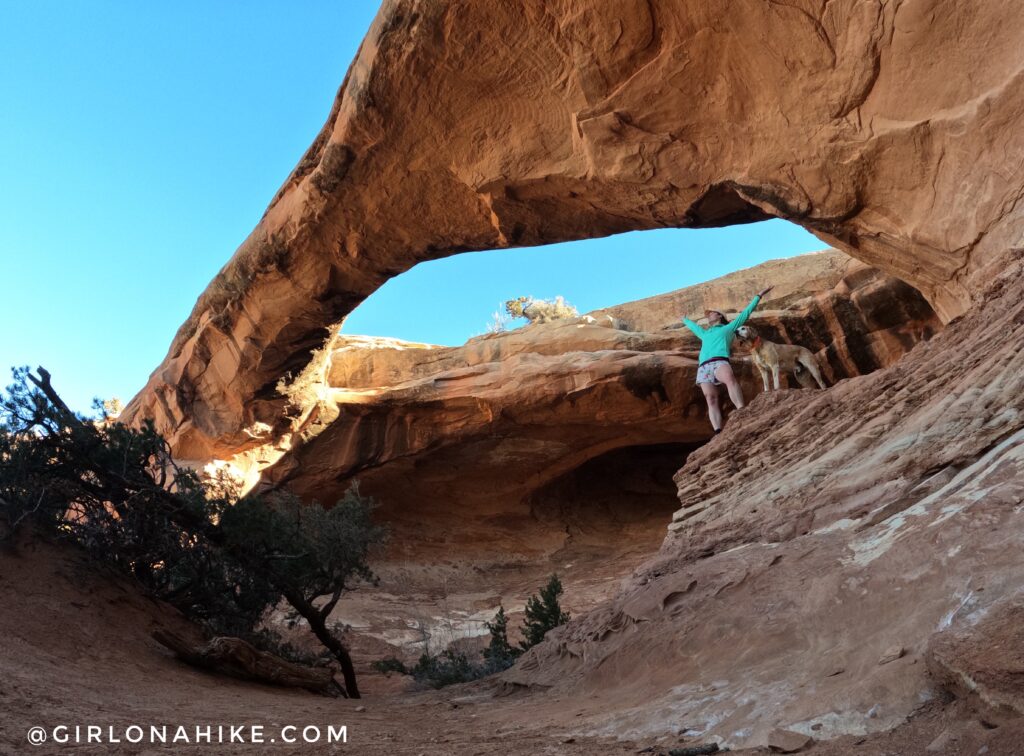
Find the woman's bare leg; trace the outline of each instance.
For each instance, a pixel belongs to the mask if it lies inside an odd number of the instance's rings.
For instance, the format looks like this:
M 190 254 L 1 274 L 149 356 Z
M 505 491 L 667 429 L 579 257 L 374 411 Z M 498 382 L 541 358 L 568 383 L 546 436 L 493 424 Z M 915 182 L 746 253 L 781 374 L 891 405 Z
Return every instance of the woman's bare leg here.
M 700 385 L 707 403 L 708 409 L 709 419 L 713 428 L 716 432 L 720 430 L 722 426 L 722 414 L 719 402 L 719 394 L 717 385 L 709 383 L 701 383 Z
M 726 385 L 731 401 L 737 409 L 741 408 L 745 406 L 745 402 L 741 388 L 735 376 L 730 364 L 726 362 L 722 362 L 716 369 L 715 374 L 716 379 Z

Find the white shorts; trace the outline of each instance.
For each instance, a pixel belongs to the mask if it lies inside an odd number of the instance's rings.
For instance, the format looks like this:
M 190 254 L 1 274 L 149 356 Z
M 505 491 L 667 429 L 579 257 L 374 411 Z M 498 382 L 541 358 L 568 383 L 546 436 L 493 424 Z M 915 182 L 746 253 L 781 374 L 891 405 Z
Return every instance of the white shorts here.
M 697 384 L 708 383 L 715 385 L 722 385 L 721 381 L 717 380 L 715 373 L 717 369 L 722 363 L 729 364 L 728 360 L 724 358 L 715 358 L 700 365 L 697 372 L 696 381 Z

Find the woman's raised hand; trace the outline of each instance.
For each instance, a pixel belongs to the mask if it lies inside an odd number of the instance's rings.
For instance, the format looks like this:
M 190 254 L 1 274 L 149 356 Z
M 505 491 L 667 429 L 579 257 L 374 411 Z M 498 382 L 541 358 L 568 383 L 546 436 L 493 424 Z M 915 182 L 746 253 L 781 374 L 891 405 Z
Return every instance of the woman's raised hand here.
M 763 298 L 765 294 L 766 294 L 774 288 L 773 284 L 769 286 L 760 291 L 757 296 Z

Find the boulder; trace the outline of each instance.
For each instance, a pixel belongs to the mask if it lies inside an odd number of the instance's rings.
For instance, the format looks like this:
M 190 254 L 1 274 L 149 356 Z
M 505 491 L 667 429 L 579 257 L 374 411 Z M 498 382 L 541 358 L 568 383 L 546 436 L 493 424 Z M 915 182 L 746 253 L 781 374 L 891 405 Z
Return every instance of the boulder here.
M 805 749 L 813 743 L 813 739 L 808 735 L 783 729 L 777 729 L 769 733 L 766 742 L 766 744 L 771 751 L 779 753 L 795 753 Z

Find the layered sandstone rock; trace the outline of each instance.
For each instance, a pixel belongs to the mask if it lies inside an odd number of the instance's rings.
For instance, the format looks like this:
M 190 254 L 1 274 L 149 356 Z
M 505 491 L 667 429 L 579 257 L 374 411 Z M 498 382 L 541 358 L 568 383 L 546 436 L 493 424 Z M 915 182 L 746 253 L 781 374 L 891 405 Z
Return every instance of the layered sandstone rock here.
M 823 738 L 876 731 L 898 726 L 927 702 L 973 686 L 992 706 L 1019 707 L 1013 629 L 1024 572 L 1018 556 L 1024 539 L 1024 327 L 1022 253 L 1005 256 L 1004 271 L 982 295 L 984 306 L 958 320 L 890 368 L 844 382 L 824 392 L 781 392 L 762 395 L 732 418 L 724 434 L 691 455 L 676 477 L 681 505 L 659 558 L 645 565 L 619 597 L 558 631 L 506 675 L 508 682 L 551 689 L 551 696 L 593 695 L 589 732 L 648 733 L 662 731 L 666 722 L 685 722 L 693 736 L 735 746 L 762 744 L 777 727 Z
M 596 317 L 607 315 L 626 323 L 632 330 L 653 331 L 678 327 L 681 315 L 699 318 L 708 307 L 736 312 L 746 306 L 752 294 L 770 283 L 773 287 L 768 300 L 773 308 L 781 309 L 810 295 L 832 289 L 846 277 L 868 267 L 838 251 L 829 249 L 792 258 L 772 260 L 700 284 L 595 311 L 589 314 Z
M 402 534 L 395 540 L 414 544 L 430 533 L 447 534 L 441 543 L 466 555 L 477 550 L 522 555 L 546 542 L 531 520 L 530 498 L 553 481 L 616 449 L 675 446 L 677 461 L 711 435 L 702 396 L 694 384 L 699 342 L 677 322 L 655 332 L 629 332 L 573 320 L 531 326 L 472 339 L 462 347 L 440 348 L 381 339 L 340 336 L 326 361 L 326 385 L 315 391 L 324 398 L 313 422 L 279 444 L 277 457 L 264 448 L 232 457 L 234 468 L 259 473 L 261 487 L 285 487 L 308 499 L 334 500 L 355 482 L 384 503 L 381 518 Z M 816 353 L 830 383 L 889 365 L 941 326 L 921 296 L 897 280 L 832 252 L 769 264 L 768 272 L 778 275 L 782 297 L 768 300 L 751 321 L 767 338 L 803 344 Z M 745 306 L 759 269 L 753 268 L 736 288 L 735 275 L 624 307 L 630 314 L 659 313 L 680 303 L 702 301 L 707 290 L 716 293 L 719 308 Z M 808 288 L 803 270 L 810 267 L 810 285 L 819 286 L 822 259 L 841 272 L 823 292 Z M 737 362 L 747 397 L 761 390 L 746 359 Z
M 1024 17 L 1011 2 L 830 0 L 618 3 L 607 0 L 464 3 L 385 0 L 341 88 L 328 121 L 251 234 L 202 295 L 145 389 L 127 408 L 126 419 L 152 418 L 186 458 L 214 457 L 305 421 L 274 390 L 283 376 L 300 373 L 336 323 L 384 281 L 418 262 L 468 250 L 547 243 L 646 228 L 721 225 L 778 216 L 798 222 L 827 242 L 918 287 L 946 320 L 963 312 L 1001 250 L 1021 236 L 1024 136 L 1018 122 L 1024 87 L 1019 49 L 1024 41 Z
M 709 427 L 693 390 L 696 360 L 679 352 L 688 341 L 681 333 L 665 336 L 633 334 L 572 322 L 532 326 L 518 353 L 500 342 L 521 340 L 525 335 L 509 334 L 448 351 L 446 358 L 429 355 L 433 366 L 451 365 L 392 385 L 331 389 L 338 416 L 314 438 L 298 445 L 262 473 L 261 485 L 283 486 L 303 497 L 331 501 L 358 479 L 362 490 L 383 502 L 379 517 L 393 529 L 396 542 L 418 551 L 424 560 L 431 540 L 441 554 L 453 550 L 465 559 L 483 551 L 494 557 L 521 558 L 551 550 L 550 541 L 560 542 L 565 534 L 534 520 L 529 495 L 595 458 L 622 447 L 679 444 L 675 467 L 681 465 L 686 451 L 708 438 Z M 392 356 L 380 349 L 357 357 L 371 372 L 388 373 L 387 367 L 375 367 Z M 477 362 L 479 352 L 493 350 L 502 358 Z
M 435 650 L 467 636 L 487 635 L 485 625 L 501 603 L 516 620 L 525 598 L 555 572 L 561 574 L 570 611 L 583 611 L 610 597 L 625 574 L 658 549 L 678 502 L 672 475 L 711 434 L 701 394 L 694 384 L 698 342 L 677 320 L 671 327 L 651 332 L 622 331 L 579 320 L 537 325 L 472 339 L 462 347 L 443 348 L 361 336 L 340 336 L 323 367 L 326 383 L 314 391 L 325 398 L 298 434 L 223 461 L 266 489 L 280 487 L 329 503 L 355 483 L 381 503 L 376 518 L 390 528 L 389 548 L 374 563 L 382 584 L 351 598 L 336 610 L 334 620 L 387 644 L 373 653 L 418 655 L 426 642 Z M 765 335 L 784 341 L 795 339 L 816 351 L 830 383 L 892 364 L 941 325 L 921 296 L 897 280 L 836 253 L 822 253 L 766 265 L 781 290 L 752 320 Z M 747 304 L 754 279 L 760 287 L 765 281 L 758 268 L 623 307 L 647 321 L 685 302 L 703 302 L 707 289 L 715 293 L 717 306 L 734 310 Z M 761 389 L 746 359 L 735 362 L 748 398 Z M 823 259 L 834 274 L 819 276 Z

